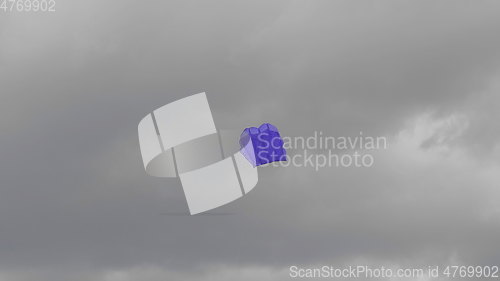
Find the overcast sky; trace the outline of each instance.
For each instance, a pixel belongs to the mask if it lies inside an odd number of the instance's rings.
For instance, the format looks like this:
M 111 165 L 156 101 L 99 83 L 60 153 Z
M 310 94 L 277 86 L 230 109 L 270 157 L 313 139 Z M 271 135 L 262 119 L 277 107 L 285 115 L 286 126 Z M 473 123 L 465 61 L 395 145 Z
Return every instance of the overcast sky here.
M 288 280 L 288 266 L 347 265 L 367 264 L 397 267 L 458 264 L 485 265 L 500 264 L 500 44 L 500 1 L 152 1 L 57 1 L 55 13 L 0 12 L 0 281 L 45 281 Z M 149 177 L 143 169 L 137 137 L 137 123 L 152 110 L 180 98 L 200 92 L 206 92 L 218 128 L 241 129 L 267 122 L 276 125 L 284 136 L 308 136 L 317 130 L 331 136 L 371 135 L 388 137 L 388 149 L 375 151 L 375 165 L 370 168 L 259 168 L 259 184 L 246 196 L 207 215 L 189 216 L 180 180 Z

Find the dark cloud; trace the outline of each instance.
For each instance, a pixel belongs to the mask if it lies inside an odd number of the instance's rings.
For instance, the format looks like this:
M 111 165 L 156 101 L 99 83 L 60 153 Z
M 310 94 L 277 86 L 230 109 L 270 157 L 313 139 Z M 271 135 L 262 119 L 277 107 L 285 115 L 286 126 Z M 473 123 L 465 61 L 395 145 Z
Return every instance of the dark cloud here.
M 205 274 L 219 280 L 234 280 L 234 276 L 255 274 L 270 279 L 281 278 L 290 264 L 348 263 L 363 259 L 371 262 L 439 264 L 452 260 L 472 264 L 498 264 L 498 189 L 498 135 L 496 129 L 500 54 L 498 4 L 494 2 L 471 3 L 460 1 L 379 2 L 361 4 L 344 1 L 290 2 L 248 2 L 222 1 L 215 3 L 191 1 L 142 4 L 132 1 L 105 3 L 90 1 L 79 3 L 59 2 L 56 14 L 4 14 L 0 19 L 1 146 L 0 151 L 0 270 L 8 280 L 65 280 L 69 277 L 99 280 L 157 279 L 169 273 L 179 279 L 195 280 Z M 187 206 L 178 180 L 151 178 L 143 171 L 136 133 L 138 121 L 152 109 L 185 96 L 206 90 L 218 128 L 241 128 L 267 122 L 275 123 L 285 135 L 309 135 L 316 129 L 331 135 L 364 133 L 389 136 L 389 149 L 376 152 L 376 165 L 369 169 L 353 169 L 261 168 L 258 187 L 245 197 L 206 216 L 187 217 Z

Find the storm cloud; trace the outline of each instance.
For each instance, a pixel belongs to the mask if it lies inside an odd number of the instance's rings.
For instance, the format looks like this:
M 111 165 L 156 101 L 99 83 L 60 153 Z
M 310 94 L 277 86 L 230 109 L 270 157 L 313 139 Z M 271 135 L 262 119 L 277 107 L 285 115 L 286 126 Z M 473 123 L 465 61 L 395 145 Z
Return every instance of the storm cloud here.
M 458 264 L 498 265 L 500 261 L 500 166 L 500 132 L 497 125 L 500 97 L 500 3 L 494 1 L 272 1 L 171 1 L 153 2 L 58 1 L 56 13 L 1 12 L 0 17 L 0 132 L 0 280 L 117 280 L 288 280 L 288 266 L 372 264 L 415 266 Z M 372 168 L 331 168 L 261 167 L 258 187 L 244 197 L 205 215 L 189 216 L 179 180 L 149 177 L 143 170 L 137 136 L 137 123 L 152 110 L 180 98 L 200 92 L 206 92 L 218 128 L 241 129 L 270 121 L 286 136 L 311 136 L 315 130 L 333 136 L 371 135 L 388 137 L 388 148 L 374 152 L 375 164 Z

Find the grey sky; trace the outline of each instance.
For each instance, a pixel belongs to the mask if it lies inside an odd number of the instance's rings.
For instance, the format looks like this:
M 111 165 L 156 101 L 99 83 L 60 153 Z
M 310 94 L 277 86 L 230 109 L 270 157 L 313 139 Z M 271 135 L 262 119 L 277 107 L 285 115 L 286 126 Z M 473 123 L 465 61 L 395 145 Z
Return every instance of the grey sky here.
M 167 1 L 153 3 L 87 1 L 59 1 L 54 14 L 0 13 L 0 132 L 0 280 L 86 280 L 111 281 L 134 280 L 287 280 L 289 265 L 346 264 L 433 265 L 455 263 L 491 265 L 500 263 L 499 143 L 500 67 L 500 3 L 493 1 L 246 1 Z M 315 129 L 334 136 L 364 134 L 389 136 L 389 149 L 376 152 L 376 165 L 370 169 L 333 168 L 316 171 L 305 168 L 262 168 L 258 186 L 242 199 L 214 211 L 215 215 L 189 217 L 179 181 L 149 177 L 143 170 L 137 139 L 137 123 L 151 110 L 182 97 L 206 91 L 218 128 L 241 129 L 267 122 L 277 125 L 283 135 L 310 135 Z

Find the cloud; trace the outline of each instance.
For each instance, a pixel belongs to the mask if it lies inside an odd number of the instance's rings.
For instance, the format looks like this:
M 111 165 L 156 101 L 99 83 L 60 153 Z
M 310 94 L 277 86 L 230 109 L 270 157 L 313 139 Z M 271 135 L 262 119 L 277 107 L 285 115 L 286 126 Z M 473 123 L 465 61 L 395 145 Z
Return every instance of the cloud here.
M 103 3 L 88 1 L 80 3 L 62 3 L 55 15 L 13 14 L 0 18 L 0 80 L 2 84 L 0 170 L 1 271 L 7 280 L 66 280 L 70 277 L 77 280 L 155 280 L 169 275 L 179 279 L 233 280 L 235 276 L 259 276 L 260 280 L 277 280 L 290 264 L 346 264 L 360 260 L 393 264 L 445 264 L 453 257 L 466 264 L 495 264 L 500 258 L 497 247 L 499 208 L 496 204 L 500 148 L 496 126 L 498 102 L 499 53 L 497 2 L 485 2 L 472 5 L 458 1 L 380 2 L 376 4 L 319 1 L 312 3 L 293 1 L 238 3 L 165 2 L 153 7 L 135 2 Z M 368 169 L 336 169 L 262 168 L 258 186 L 245 197 L 206 216 L 182 216 L 187 209 L 180 183 L 174 179 L 149 178 L 143 171 L 136 132 L 138 121 L 151 110 L 184 96 L 206 90 L 218 128 L 237 129 L 269 122 L 277 125 L 284 136 L 309 135 L 316 129 L 333 136 L 357 135 L 362 130 L 366 135 L 389 136 L 389 149 L 375 152 L 375 167 Z

